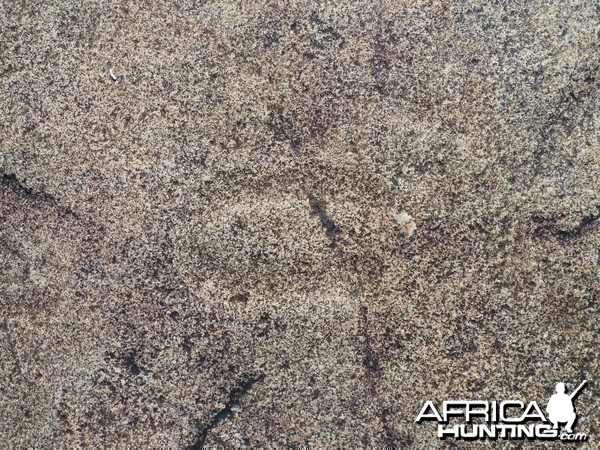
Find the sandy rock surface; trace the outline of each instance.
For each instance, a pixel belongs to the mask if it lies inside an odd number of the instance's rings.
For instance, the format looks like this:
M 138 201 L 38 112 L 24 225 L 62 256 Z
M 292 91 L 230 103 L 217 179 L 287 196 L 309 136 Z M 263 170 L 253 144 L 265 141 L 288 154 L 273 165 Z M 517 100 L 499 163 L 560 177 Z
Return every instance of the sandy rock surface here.
M 126 2 L 50 0 L 0 3 L 0 448 L 292 448 L 443 448 L 432 424 L 414 424 L 425 400 L 513 398 L 545 404 L 558 381 L 570 388 L 599 374 L 598 322 L 600 218 L 599 65 L 600 59 L 598 2 L 342 1 L 319 5 L 315 2 L 212 1 Z M 578 428 L 598 442 L 600 393 L 592 380 L 577 399 Z M 512 442 L 455 443 L 457 448 L 511 448 Z

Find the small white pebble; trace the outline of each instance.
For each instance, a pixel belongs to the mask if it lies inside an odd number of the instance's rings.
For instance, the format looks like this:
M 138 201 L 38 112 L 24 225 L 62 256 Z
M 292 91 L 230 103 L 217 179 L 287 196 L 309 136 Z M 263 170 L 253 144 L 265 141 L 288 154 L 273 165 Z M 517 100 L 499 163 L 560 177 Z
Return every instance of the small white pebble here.
M 416 229 L 416 224 L 411 216 L 405 211 L 401 211 L 401 214 L 393 214 L 394 220 L 401 226 L 403 234 L 404 234 L 408 237 L 412 236 L 412 235 Z
M 113 81 L 116 81 L 117 79 L 116 75 L 113 72 L 111 68 L 109 71 L 109 74 Z

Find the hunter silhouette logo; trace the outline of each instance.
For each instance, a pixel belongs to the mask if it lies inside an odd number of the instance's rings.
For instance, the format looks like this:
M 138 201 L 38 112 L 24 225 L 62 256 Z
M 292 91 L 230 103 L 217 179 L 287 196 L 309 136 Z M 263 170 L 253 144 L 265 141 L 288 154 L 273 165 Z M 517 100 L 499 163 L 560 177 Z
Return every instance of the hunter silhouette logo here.
M 579 393 L 586 383 L 585 379 L 569 396 L 565 392 L 565 384 L 561 382 L 556 385 L 556 393 L 552 395 L 547 406 L 547 411 L 549 415 L 549 419 L 553 425 L 553 429 L 559 429 L 559 422 L 566 422 L 565 432 L 572 433 L 572 428 L 577 418 L 573 404 L 573 400 Z
M 535 400 L 526 404 L 519 400 L 487 401 L 480 400 L 470 401 L 463 400 L 455 401 L 443 401 L 442 407 L 439 411 L 432 401 L 426 401 L 416 419 L 417 424 L 423 421 L 434 421 L 438 423 L 437 434 L 440 439 L 452 438 L 469 440 L 478 439 L 527 439 L 575 441 L 583 441 L 587 439 L 587 434 L 582 433 L 574 434 L 573 429 L 577 416 L 573 402 L 588 381 L 584 381 L 570 394 L 565 393 L 565 384 L 561 382 L 556 385 L 556 393 L 551 396 L 546 409 L 549 417 L 545 416 Z M 559 432 L 559 424 L 565 424 L 563 433 Z

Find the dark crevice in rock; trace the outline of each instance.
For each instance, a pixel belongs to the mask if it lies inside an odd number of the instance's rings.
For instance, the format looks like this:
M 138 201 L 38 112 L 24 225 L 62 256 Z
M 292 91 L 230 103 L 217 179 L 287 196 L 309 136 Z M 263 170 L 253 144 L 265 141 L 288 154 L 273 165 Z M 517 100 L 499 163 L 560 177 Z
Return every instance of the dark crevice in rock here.
M 543 225 L 535 229 L 533 233 L 534 237 L 542 237 L 545 235 L 550 234 L 555 236 L 562 241 L 566 241 L 580 236 L 594 225 L 600 218 L 600 208 L 594 213 L 588 214 L 577 226 L 569 230 L 559 230 L 555 224 L 551 224 Z
M 72 216 L 77 219 L 79 219 L 76 213 L 69 208 L 61 205 L 57 199 L 52 195 L 43 191 L 39 192 L 35 192 L 32 188 L 27 187 L 24 183 L 18 180 L 15 174 L 3 173 L 0 185 L 5 188 L 8 187 L 24 196 L 28 198 L 49 202 L 60 209 L 64 213 Z
M 15 174 L 6 173 L 2 175 L 2 186 L 13 186 L 17 188 L 20 192 L 29 197 L 33 197 L 33 196 L 45 199 L 50 200 L 56 201 L 53 196 L 44 192 L 34 193 L 32 189 L 27 187 L 21 182 L 17 178 Z
M 219 425 L 233 413 L 233 409 L 240 403 L 241 399 L 255 384 L 263 381 L 266 377 L 264 374 L 257 377 L 251 378 L 245 381 L 239 386 L 230 392 L 228 401 L 223 409 L 218 412 L 213 418 L 210 423 L 200 430 L 198 440 L 190 448 L 190 450 L 200 450 L 204 448 L 204 445 L 210 431 Z
M 547 154 L 556 150 L 554 144 L 555 135 L 562 129 L 566 134 L 570 134 L 575 125 L 575 121 L 573 117 L 573 112 L 577 106 L 582 107 L 582 103 L 586 103 L 592 96 L 592 90 L 589 86 L 579 83 L 566 86 L 562 89 L 561 95 L 555 107 L 550 111 L 541 127 L 539 131 L 540 138 L 534 155 L 538 160 Z M 586 83 L 593 83 L 596 79 L 587 72 L 584 81 Z M 578 74 L 574 74 L 571 78 L 575 78 Z
M 130 353 L 127 357 L 125 361 L 125 366 L 129 371 L 132 375 L 137 376 L 141 373 L 141 369 L 140 368 L 135 361 L 136 355 L 135 353 Z
M 578 237 L 580 235 L 587 229 L 591 227 L 600 217 L 600 210 L 597 213 L 586 216 L 579 225 L 575 228 L 571 230 L 565 231 L 558 231 L 557 236 L 562 240 Z
M 379 362 L 373 351 L 371 344 L 368 316 L 368 308 L 365 306 L 361 306 L 360 310 L 361 322 L 361 328 L 360 332 L 364 340 L 364 350 L 363 365 L 371 377 L 375 374 L 380 371 L 380 367 Z
M 363 347 L 363 358 L 362 363 L 366 373 L 366 383 L 369 394 L 377 401 L 376 385 L 382 369 L 378 359 L 373 350 L 371 342 L 368 306 L 360 306 L 360 327 L 359 332 L 362 337 L 364 342 Z M 385 408 L 376 414 L 383 425 L 384 424 L 381 436 L 381 440 L 385 447 L 393 449 L 398 448 L 407 448 L 409 447 L 399 446 L 399 442 L 388 422 L 388 417 L 389 413 Z
M 327 214 L 324 205 L 317 198 L 310 194 L 308 194 L 309 204 L 314 214 L 318 216 L 320 220 L 322 225 L 326 230 L 327 235 L 331 242 L 335 246 L 336 240 L 340 233 L 340 229 Z
M 383 428 L 382 435 L 383 433 L 383 442 L 386 449 L 401 449 L 412 448 L 414 441 L 410 436 L 406 435 L 400 435 L 387 423 Z M 382 421 L 383 420 L 385 424 L 385 421 L 387 415 L 387 411 L 383 413 Z
M 14 369 L 22 379 L 25 379 L 13 341 L 11 335 L 8 325 L 7 319 L 5 317 L 4 320 L 0 322 L 0 330 L 4 331 L 6 335 L 6 339 L 11 357 L 14 362 Z

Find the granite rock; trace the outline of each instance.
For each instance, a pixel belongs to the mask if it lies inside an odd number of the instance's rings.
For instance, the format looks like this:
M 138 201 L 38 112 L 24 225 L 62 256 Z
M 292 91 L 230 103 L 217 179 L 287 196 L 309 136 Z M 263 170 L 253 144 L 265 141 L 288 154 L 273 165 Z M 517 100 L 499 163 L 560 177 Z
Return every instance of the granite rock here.
M 570 388 L 598 373 L 598 305 L 600 188 L 598 3 L 584 0 L 515 2 L 449 1 L 232 2 L 228 1 L 123 2 L 50 0 L 0 3 L 0 448 L 278 448 L 304 446 L 318 448 L 440 448 L 451 444 L 437 439 L 433 424 L 414 424 L 423 401 L 458 398 L 535 400 L 544 405 L 560 380 Z M 578 429 L 597 440 L 600 391 L 592 380 L 577 399 Z M 510 441 L 456 443 L 457 448 L 510 448 Z

